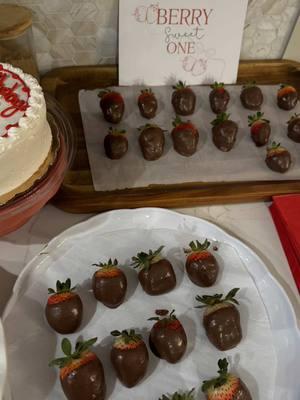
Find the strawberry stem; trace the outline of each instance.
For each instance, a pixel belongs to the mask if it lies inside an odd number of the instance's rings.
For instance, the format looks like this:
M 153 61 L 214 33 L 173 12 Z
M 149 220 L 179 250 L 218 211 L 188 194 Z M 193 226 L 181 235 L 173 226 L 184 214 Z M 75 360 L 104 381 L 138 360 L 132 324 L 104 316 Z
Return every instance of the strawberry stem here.
M 197 239 L 195 242 L 193 241 L 190 242 L 189 245 L 190 248 L 186 249 L 184 249 L 184 252 L 187 254 L 193 252 L 199 252 L 204 251 L 208 249 L 211 243 L 207 240 L 209 239 L 204 239 L 206 240 L 202 243 L 200 243 Z
M 228 373 L 228 363 L 226 359 L 226 358 L 218 360 L 218 365 L 219 369 L 218 372 L 219 376 L 210 380 L 204 381 L 203 382 L 201 390 L 205 393 L 211 388 L 214 389 L 222 386 L 227 383 Z
M 109 269 L 110 268 L 117 267 L 118 265 L 118 261 L 119 260 L 115 259 L 112 261 L 111 257 L 108 261 L 109 262 L 103 263 L 99 263 L 101 262 L 97 263 L 99 264 L 95 263 L 91 265 L 94 266 L 101 268 L 105 268 Z
M 117 338 L 122 338 L 123 341 L 124 339 L 124 343 L 127 344 L 131 342 L 138 342 L 142 340 L 142 336 L 141 335 L 136 333 L 134 329 L 129 329 L 131 330 L 125 330 L 121 331 L 115 330 L 111 332 L 111 335 Z
M 48 294 L 59 294 L 71 292 L 75 290 L 76 288 L 76 286 L 71 288 L 71 281 L 69 277 L 66 281 L 67 282 L 62 282 L 58 280 L 56 283 L 56 292 L 54 289 L 50 288 L 48 288 Z
M 195 399 L 194 394 L 194 390 L 195 390 L 194 388 L 188 392 L 175 392 L 174 394 L 170 395 L 164 395 L 158 400 L 193 400 Z
M 218 82 L 215 81 L 214 84 L 213 83 L 210 87 L 213 89 L 221 89 L 225 87 L 223 86 L 225 86 L 223 82 L 218 83 Z
M 175 90 L 180 90 L 190 87 L 188 86 L 187 86 L 185 82 L 181 81 L 178 81 L 178 83 L 172 87 Z
M 211 125 L 216 126 L 223 122 L 227 120 L 229 120 L 230 114 L 224 112 L 219 114 L 218 114 L 216 118 L 212 121 L 211 120 Z
M 60 368 L 64 367 L 71 362 L 76 359 L 80 359 L 82 354 L 83 353 L 87 351 L 92 346 L 96 343 L 98 339 L 97 338 L 93 338 L 86 341 L 78 341 L 75 346 L 75 350 L 76 351 L 72 352 L 72 345 L 68 338 L 64 338 L 61 343 L 61 349 L 63 353 L 64 353 L 66 357 L 63 357 L 52 360 L 49 364 L 49 367 L 56 366 Z
M 224 294 L 206 295 L 201 296 L 197 295 L 195 299 L 203 305 L 197 306 L 194 308 L 204 308 L 210 306 L 212 306 L 226 302 L 233 303 L 238 305 L 239 304 L 237 300 L 236 301 L 235 296 L 240 289 L 239 288 L 235 288 L 231 290 L 227 294 L 224 298 L 223 295 Z
M 131 266 L 135 267 L 133 268 L 147 269 L 151 266 L 150 265 L 162 259 L 161 254 L 162 250 L 165 246 L 161 246 L 155 251 L 149 250 L 149 253 L 142 252 L 138 253 L 136 257 L 132 257 L 132 261 Z

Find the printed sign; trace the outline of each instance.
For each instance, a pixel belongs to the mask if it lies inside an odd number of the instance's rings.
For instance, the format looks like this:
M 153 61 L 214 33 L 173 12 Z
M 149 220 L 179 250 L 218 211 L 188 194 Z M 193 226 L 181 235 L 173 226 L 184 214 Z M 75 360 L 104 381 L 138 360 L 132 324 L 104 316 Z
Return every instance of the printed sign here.
M 228 84 L 236 82 L 237 73 L 244 23 L 248 0 L 160 0 L 156 2 L 144 0 L 120 0 L 119 19 L 119 85 L 168 85 L 180 80 L 184 81 L 189 84 L 207 84 L 216 81 L 221 81 Z

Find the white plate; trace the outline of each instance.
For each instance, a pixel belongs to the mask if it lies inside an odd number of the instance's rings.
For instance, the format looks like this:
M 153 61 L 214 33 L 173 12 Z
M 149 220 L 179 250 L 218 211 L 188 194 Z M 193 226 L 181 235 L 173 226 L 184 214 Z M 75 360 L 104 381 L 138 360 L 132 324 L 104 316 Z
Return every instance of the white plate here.
M 0 399 L 2 399 L 4 395 L 5 389 L 6 377 L 7 369 L 6 350 L 5 340 L 2 322 L 0 318 Z
M 47 297 L 47 288 L 54 285 L 57 279 L 63 280 L 70 276 L 74 284 L 78 283 L 85 308 L 82 330 L 70 336 L 73 344 L 80 335 L 86 338 L 98 336 L 99 340 L 95 348 L 105 367 L 108 390 L 107 398 L 118 400 L 157 399 L 163 393 L 200 386 L 203 379 L 214 376 L 218 359 L 227 355 L 233 368 L 248 385 L 254 400 L 299 400 L 300 386 L 298 377 L 300 368 L 300 337 L 292 307 L 285 293 L 270 274 L 265 266 L 255 253 L 242 243 L 207 221 L 161 209 L 139 209 L 114 211 L 97 216 L 68 230 L 50 242 L 47 248 L 28 265 L 17 280 L 12 297 L 4 313 L 4 327 L 7 339 L 7 348 L 11 389 L 14 400 L 55 400 L 64 399 L 55 371 L 47 366 L 49 360 L 61 354 L 60 345 L 61 337 L 49 328 L 44 317 L 44 308 Z M 156 308 L 175 308 L 187 331 L 189 344 L 187 352 L 183 360 L 175 366 L 157 359 L 151 353 L 148 375 L 138 386 L 130 390 L 124 387 L 116 380 L 109 361 L 109 353 L 112 339 L 109 334 L 112 329 L 140 328 L 147 343 L 147 333 L 152 326 L 147 320 Z M 165 244 L 164 251 L 174 266 L 178 279 L 177 288 L 167 295 L 152 297 L 145 294 L 138 283 L 135 270 L 124 266 L 129 282 L 128 294 L 125 303 L 116 310 L 111 310 L 96 302 L 90 292 L 90 278 L 94 271 L 89 265 L 97 261 L 104 261 L 109 257 L 118 258 L 121 265 L 128 265 L 131 257 L 139 251 L 157 248 L 161 244 Z M 202 311 L 194 308 L 196 294 L 209 294 L 225 292 L 234 287 L 242 288 L 238 294 L 244 338 L 236 348 L 224 353 L 216 350 L 207 339 L 201 323 Z M 219 245 L 215 254 L 221 265 L 221 275 L 214 288 L 202 289 L 192 284 L 184 273 L 184 255 L 181 248 L 194 239 L 202 240 L 206 237 Z

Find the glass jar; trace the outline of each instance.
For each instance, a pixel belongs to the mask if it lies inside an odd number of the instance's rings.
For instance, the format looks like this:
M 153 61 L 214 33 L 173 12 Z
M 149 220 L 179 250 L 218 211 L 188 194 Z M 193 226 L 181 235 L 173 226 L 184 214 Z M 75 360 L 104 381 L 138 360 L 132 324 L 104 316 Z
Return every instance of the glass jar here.
M 16 67 L 20 68 L 25 72 L 39 79 L 39 74 L 36 59 L 33 41 L 32 24 L 32 13 L 28 8 L 16 5 L 0 4 L 0 62 L 8 63 Z

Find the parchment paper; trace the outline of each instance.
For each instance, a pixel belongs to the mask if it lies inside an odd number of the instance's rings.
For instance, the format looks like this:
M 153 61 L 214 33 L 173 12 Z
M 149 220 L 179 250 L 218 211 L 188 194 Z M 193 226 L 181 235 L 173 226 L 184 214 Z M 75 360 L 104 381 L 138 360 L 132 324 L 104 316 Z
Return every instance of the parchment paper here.
M 231 118 L 239 124 L 239 130 L 235 147 L 228 153 L 221 152 L 213 145 L 210 122 L 216 117 L 210 109 L 208 95 L 211 89 L 205 86 L 192 87 L 197 95 L 197 103 L 195 113 L 189 118 L 199 130 L 200 140 L 196 154 L 189 158 L 183 157 L 174 151 L 170 133 L 166 133 L 166 143 L 164 155 L 161 159 L 152 162 L 144 160 L 138 144 L 138 132 L 137 128 L 150 122 L 140 115 L 136 102 L 141 87 L 118 87 L 117 90 L 124 95 L 126 111 L 122 121 L 117 127 L 128 130 L 129 149 L 127 154 L 120 160 L 111 160 L 106 157 L 103 146 L 103 141 L 108 129 L 111 125 L 104 120 L 99 105 L 98 90 L 81 90 L 79 94 L 79 100 L 94 187 L 96 191 L 105 191 L 119 189 L 139 187 L 146 187 L 153 184 L 175 184 L 189 182 L 212 182 L 270 180 L 291 180 L 300 178 L 300 145 L 290 140 L 287 136 L 287 122 L 292 114 L 300 111 L 300 102 L 292 112 L 280 110 L 276 104 L 276 94 L 279 86 L 261 86 L 264 96 L 264 103 L 262 109 L 267 119 L 271 120 L 272 131 L 271 140 L 279 141 L 291 152 L 293 161 L 291 169 L 287 173 L 282 174 L 271 171 L 265 164 L 266 147 L 257 148 L 250 137 L 250 130 L 248 126 L 248 115 L 255 113 L 244 109 L 241 105 L 239 96 L 241 90 L 241 86 L 228 86 L 231 98 L 228 110 L 231 114 Z M 159 102 L 159 111 L 156 117 L 150 121 L 171 132 L 172 128 L 172 121 L 175 115 L 171 103 L 172 88 L 168 87 L 153 87 Z
M 215 286 L 211 288 L 201 288 L 191 283 L 184 271 L 185 257 L 182 250 L 190 241 L 197 238 L 203 242 L 205 231 L 202 237 L 198 235 L 196 226 L 182 226 L 176 230 L 163 228 L 150 230 L 142 224 L 135 229 L 127 229 L 123 225 L 119 231 L 102 233 L 94 229 L 63 241 L 23 280 L 21 298 L 13 307 L 5 322 L 8 351 L 10 384 L 14 400 L 61 400 L 65 399 L 60 386 L 57 369 L 48 367 L 48 362 L 55 357 L 61 357 L 60 343 L 64 336 L 56 334 L 48 325 L 44 316 L 44 309 L 47 299 L 47 287 L 53 287 L 57 279 L 62 280 L 71 277 L 73 285 L 77 284 L 84 306 L 84 318 L 80 331 L 68 336 L 73 344 L 80 337 L 86 339 L 97 336 L 98 341 L 94 349 L 104 365 L 107 388 L 107 399 L 120 400 L 157 400 L 164 393 L 172 393 L 179 389 L 187 390 L 196 387 L 197 399 L 205 399 L 200 389 L 202 381 L 216 375 L 218 359 L 228 357 L 232 370 L 245 380 L 254 400 L 273 400 L 277 363 L 273 345 L 273 337 L 265 308 L 255 285 L 236 249 L 229 243 L 218 243 L 219 250 L 214 253 L 220 264 L 221 272 Z M 175 366 L 155 357 L 149 349 L 150 362 L 147 374 L 141 383 L 132 389 L 126 388 L 117 380 L 110 361 L 112 339 L 110 332 L 116 329 L 136 328 L 141 333 L 147 345 L 149 332 L 153 323 L 146 320 L 154 315 L 155 309 L 175 309 L 187 333 L 188 347 L 184 358 Z M 195 308 L 195 295 L 226 293 L 234 287 L 240 288 L 237 298 L 240 303 L 240 310 L 243 339 L 236 348 L 226 352 L 219 352 L 207 339 L 202 323 L 203 311 Z M 177 277 L 177 286 L 172 292 L 159 296 L 150 296 L 144 293 L 137 279 L 137 272 L 128 266 L 132 256 L 139 251 L 158 248 L 161 244 L 165 244 L 164 254 L 173 264 Z M 96 262 L 105 260 L 117 257 L 128 278 L 128 289 L 125 302 L 118 308 L 113 310 L 107 308 L 95 300 L 91 291 L 91 277 L 95 270 L 91 265 Z

